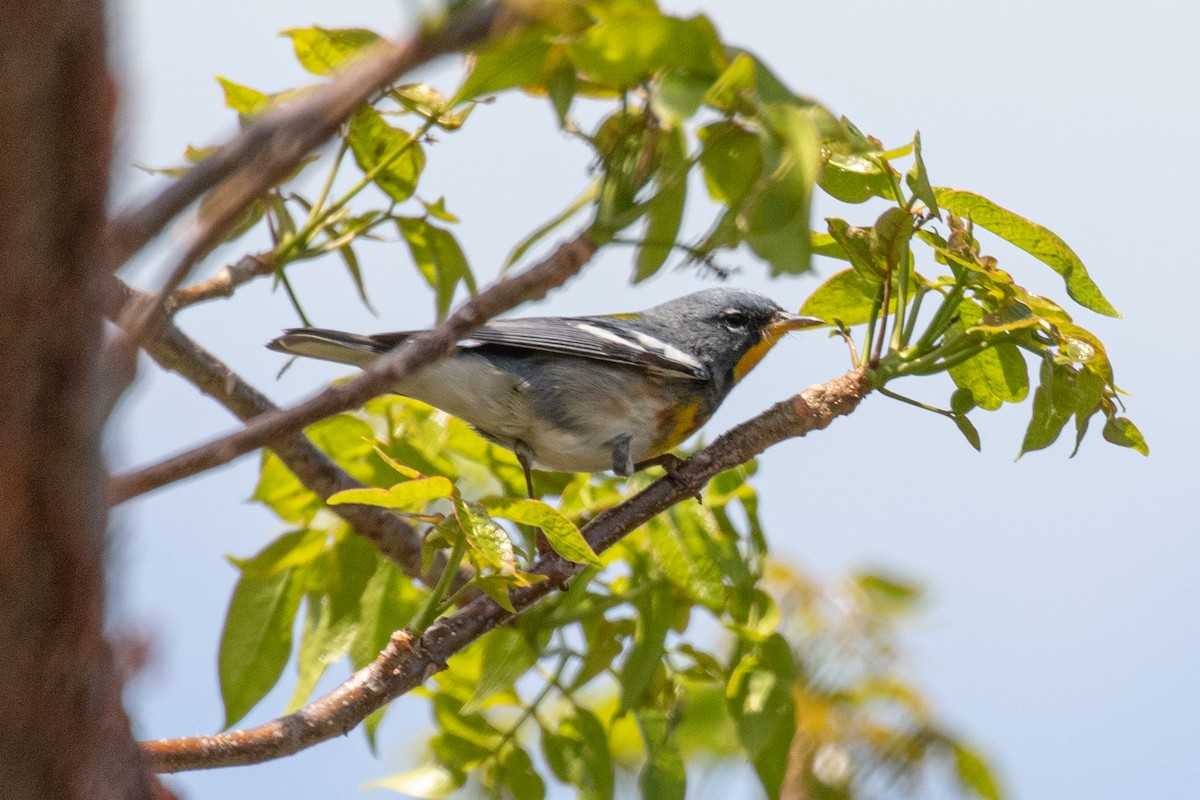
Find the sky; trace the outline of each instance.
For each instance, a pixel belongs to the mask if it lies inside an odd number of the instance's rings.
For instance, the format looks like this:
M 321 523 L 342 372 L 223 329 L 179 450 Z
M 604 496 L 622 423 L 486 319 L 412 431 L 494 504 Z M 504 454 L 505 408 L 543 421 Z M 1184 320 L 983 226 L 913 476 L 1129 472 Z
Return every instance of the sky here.
M 1054 230 L 1072 245 L 1124 319 L 1108 319 L 1079 308 L 1075 319 L 1105 341 L 1131 416 L 1150 440 L 1151 458 L 1108 445 L 1095 430 L 1073 460 L 1067 442 L 1014 461 L 1030 406 L 977 416 L 984 452 L 972 451 L 948 421 L 876 395 L 824 432 L 776 447 L 762 459 L 763 512 L 775 552 L 825 579 L 861 567 L 880 567 L 919 580 L 929 591 L 925 611 L 904 634 L 908 668 L 944 720 L 993 759 L 1012 798 L 1194 798 L 1200 781 L 1200 699 L 1194 662 L 1200 647 L 1200 544 L 1197 528 L 1200 428 L 1192 407 L 1200 382 L 1188 356 L 1200 284 L 1191 237 L 1200 172 L 1190 138 L 1200 126 L 1200 54 L 1192 40 L 1200 12 L 1184 2 L 1116 3 L 1002 2 L 663 2 L 673 13 L 709 13 L 726 40 L 750 47 L 795 89 L 819 99 L 892 147 L 920 131 L 933 183 L 976 191 Z M 138 736 L 152 738 L 213 732 L 222 721 L 215 666 L 220 627 L 235 575 L 223 554 L 248 555 L 283 529 L 265 510 L 245 501 L 254 486 L 257 459 L 252 457 L 127 504 L 113 515 L 113 625 L 151 636 L 155 659 L 127 693 Z M 159 185 L 132 165 L 176 165 L 185 145 L 223 142 L 234 130 L 214 75 L 273 91 L 305 81 L 279 31 L 313 24 L 401 30 L 406 6 L 390 0 L 172 3 L 120 0 L 112 8 L 113 60 L 124 88 L 113 202 L 118 208 Z M 478 276 L 491 277 L 514 242 L 562 208 L 584 184 L 588 155 L 557 132 L 545 102 L 507 95 L 431 150 L 422 192 L 442 195 L 463 221 L 457 231 Z M 393 710 L 376 760 L 356 733 L 271 764 L 182 775 L 170 782 L 187 797 L 352 797 L 360 785 L 408 764 L 419 741 L 410 714 Z M 281 404 L 303 399 L 345 370 L 298 364 L 277 382 L 278 358 L 261 345 L 296 320 L 285 299 L 262 284 L 179 316 L 179 325 Z M 114 471 L 142 464 L 234 428 L 233 418 L 190 386 L 146 361 L 107 438 Z M 379 318 L 364 310 L 343 271 L 301 266 L 291 273 L 323 326 L 366 332 L 426 326 L 433 316 L 399 244 L 372 248 L 363 263 Z M 844 347 L 818 334 L 788 338 L 743 382 L 705 429 L 710 438 L 800 388 L 841 374 L 847 366 Z M 627 285 L 632 253 L 615 248 L 565 289 L 524 313 L 599 313 L 643 307 L 706 285 L 693 271 L 670 272 L 634 289 Z M 818 261 L 813 275 L 771 282 L 749 257 L 734 280 L 795 309 L 835 267 Z M 1020 283 L 1061 298 L 1058 278 L 1028 257 L 999 245 L 988 247 Z M 132 277 L 149 286 L 161 277 L 170 234 L 137 265 Z M 452 87 L 461 67 L 451 58 L 417 77 Z M 894 388 L 944 403 L 946 385 L 930 380 Z M 288 688 L 268 696 L 248 721 L 273 718 L 286 704 Z M 241 252 L 222 249 L 200 268 L 205 276 Z M 819 202 L 814 216 L 855 213 Z

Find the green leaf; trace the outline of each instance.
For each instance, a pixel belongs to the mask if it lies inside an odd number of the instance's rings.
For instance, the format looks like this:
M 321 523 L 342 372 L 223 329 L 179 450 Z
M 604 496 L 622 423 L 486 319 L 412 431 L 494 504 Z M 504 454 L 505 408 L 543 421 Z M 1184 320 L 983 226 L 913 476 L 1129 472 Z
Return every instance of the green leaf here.
M 942 219 L 936 193 L 930 183 L 922 155 L 920 135 L 918 131 L 914 136 L 913 145 L 915 159 L 914 164 L 906 176 L 906 183 L 917 198 L 925 205 L 935 218 Z
M 735 722 L 740 742 L 754 765 L 761 782 L 769 797 L 777 800 L 788 761 L 787 757 L 795 730 L 795 704 L 792 694 L 792 687 L 795 681 L 795 667 L 789 646 L 780 634 L 772 634 L 752 651 L 743 656 L 731 673 L 726 688 L 726 700 L 729 711 Z
M 225 709 L 225 728 L 239 721 L 262 699 L 278 680 L 288 660 L 291 651 L 293 622 L 303 593 L 302 583 L 295 569 L 286 569 L 264 580 L 243 574 L 235 587 L 227 613 L 219 649 L 218 666 L 222 697 Z
M 1107 420 L 1103 430 L 1103 436 L 1105 440 L 1117 445 L 1133 449 L 1145 456 L 1149 456 L 1149 447 L 1144 437 L 1138 428 L 1127 418 L 1119 416 L 1112 416 Z
M 871 245 L 872 254 L 879 260 L 895 270 L 903 263 L 913 231 L 913 218 L 909 212 L 897 207 L 893 207 L 884 211 L 877 219 L 871 231 L 872 238 Z
M 470 105 L 458 111 L 452 111 L 449 101 L 436 88 L 424 83 L 412 83 L 396 87 L 390 94 L 401 106 L 444 130 L 453 131 L 461 128 L 476 106 Z
M 330 602 L 330 610 L 335 624 L 348 617 L 356 623 L 363 617 L 361 602 L 364 594 L 382 559 L 376 547 L 365 537 L 357 534 L 347 527 L 340 527 L 335 544 L 327 552 L 328 576 L 324 582 L 324 590 Z
M 412 480 L 397 484 L 389 489 L 374 488 L 352 489 L 336 493 L 327 500 L 328 505 L 353 504 L 361 504 L 412 512 L 422 509 L 433 500 L 452 497 L 455 493 L 454 485 L 446 478 L 441 476 L 435 476 Z
M 811 243 L 809 225 L 811 193 L 820 165 L 820 143 L 816 128 L 805 112 L 793 105 L 771 104 L 762 109 L 762 118 L 766 128 L 760 138 L 763 155 L 763 177 L 756 190 L 747 198 L 746 207 L 739 219 L 746 242 L 756 254 L 770 264 L 772 276 L 804 272 L 809 268 Z
M 1079 399 L 1076 383 L 1076 373 L 1068 366 L 1054 364 L 1050 359 L 1044 359 L 1041 366 L 1039 387 L 1035 392 L 1032 417 L 1021 446 L 1020 454 L 1045 448 L 1054 443 L 1067 422 L 1077 410 Z
M 878 284 L 882 282 L 884 274 L 883 268 L 872 253 L 872 230 L 850 226 L 844 219 L 828 218 L 827 223 L 829 234 L 842 249 L 854 270 L 867 284 Z
M 283 534 L 265 547 L 254 556 L 248 559 L 240 559 L 232 556 L 227 558 L 246 576 L 264 580 L 272 577 L 289 568 L 306 565 L 313 561 L 325 551 L 328 535 L 326 531 L 318 529 L 302 529 Z
M 582 564 L 601 565 L 601 561 L 573 522 L 554 508 L 537 499 L 507 498 L 490 498 L 483 501 L 483 507 L 493 516 L 540 528 L 555 551 L 568 560 Z
M 666 587 L 658 586 L 635 598 L 633 602 L 638 611 L 637 626 L 632 646 L 621 668 L 621 709 L 628 709 L 640 706 L 661 664 L 665 651 L 664 643 L 671 624 L 672 611 L 674 605 L 670 590 Z
M 258 90 L 234 82 L 220 76 L 216 77 L 222 88 L 226 106 L 245 118 L 253 118 L 271 107 L 272 103 L 270 96 Z
M 478 565 L 502 571 L 510 571 L 516 566 L 513 545 L 507 532 L 492 520 L 483 506 L 470 501 L 456 500 L 454 509 L 465 536 L 471 556 Z
M 847 269 L 830 276 L 805 302 L 800 310 L 801 314 L 815 316 L 831 322 L 838 321 L 845 325 L 850 326 L 868 322 L 881 284 L 868 281 L 855 269 Z
M 757 69 L 756 62 L 748 53 L 742 52 L 737 54 L 708 90 L 705 97 L 705 102 L 716 109 L 724 111 L 736 111 L 744 105 L 751 109 L 753 104 L 745 101 L 746 97 L 753 92 L 757 78 Z
M 655 114 L 670 128 L 676 128 L 695 114 L 704 100 L 707 91 L 712 84 L 711 78 L 700 77 L 688 72 L 672 70 L 665 73 L 651 85 L 650 96 L 650 105 Z
M 1004 402 L 1021 403 L 1028 395 L 1029 383 L 1027 366 L 1021 351 L 1013 344 L 1001 341 L 984 350 L 974 357 L 950 368 L 949 373 L 956 386 L 971 393 L 974 405 L 989 411 L 997 410 Z M 981 308 L 971 303 L 961 303 L 958 310 L 958 318 L 953 327 L 958 335 L 965 335 L 970 331 L 984 330 L 995 331 L 995 327 L 980 326 L 982 322 L 994 315 L 984 316 Z
M 385 789 L 422 800 L 443 800 L 451 795 L 464 785 L 466 781 L 465 773 L 439 765 L 426 765 L 409 771 L 368 783 L 363 788 L 368 790 L 373 789 Z
M 573 714 L 563 721 L 556 732 L 542 730 L 542 747 L 548 764 L 559 779 L 579 789 L 578 800 L 612 800 L 614 793 L 614 772 L 606 731 L 595 715 L 583 707 L 575 706 Z
M 433 217 L 449 223 L 456 223 L 460 222 L 460 218 L 447 210 L 444 197 L 440 197 L 432 203 L 421 201 L 427 213 Z
M 624 618 L 616 620 L 609 620 L 601 614 L 585 618 L 583 626 L 587 644 L 587 652 L 572 682 L 572 689 L 579 688 L 609 668 L 622 650 L 624 640 L 637 629 L 634 620 Z
M 358 616 L 335 616 L 328 599 L 310 596 L 307 605 L 307 614 L 297 654 L 298 678 L 291 697 L 285 709 L 285 714 L 294 712 L 305 704 L 329 665 L 339 660 L 348 653 L 355 631 Z
M 439 320 L 444 319 L 450 308 L 459 283 L 464 283 L 472 295 L 476 290 L 476 283 L 464 253 L 455 236 L 449 230 L 433 225 L 423 218 L 413 217 L 395 217 L 398 228 L 407 243 L 417 268 L 436 293 L 436 307 Z
M 981 442 L 979 434 L 975 427 L 965 414 L 958 413 L 954 415 L 953 419 L 957 427 L 974 449 L 981 452 Z
M 683 800 L 686 793 L 686 772 L 683 758 L 671 724 L 665 712 L 659 709 L 638 710 L 636 717 L 647 751 L 647 759 L 640 773 L 638 782 L 643 797 L 655 800 Z
M 463 707 L 463 713 L 473 713 L 482 709 L 488 699 L 499 692 L 511 690 L 517 679 L 526 673 L 538 660 L 538 655 L 523 633 L 513 628 L 501 627 L 492 631 L 484 638 L 482 661 L 485 668 L 471 698 Z
M 370 302 L 366 291 L 362 273 L 357 256 L 350 244 L 346 244 L 337 249 L 355 285 L 361 300 L 367 309 L 375 313 L 375 309 Z
M 500 606 L 511 613 L 515 613 L 516 609 L 510 597 L 509 590 L 514 584 L 503 575 L 485 575 L 474 577 L 474 584 L 490 598 Z
M 451 101 L 451 105 L 457 105 L 467 100 L 517 87 L 535 86 L 541 83 L 544 67 L 551 45 L 544 30 L 534 29 L 523 29 L 488 44 L 477 53 L 472 70 Z
M 369 30 L 361 29 L 330 29 L 312 26 L 312 28 L 284 30 L 282 34 L 291 38 L 297 59 L 303 68 L 313 74 L 324 76 L 329 75 L 343 68 L 355 57 L 380 40 L 379 35 Z
M 347 141 L 358 165 L 363 172 L 372 174 L 375 184 L 394 201 L 402 202 L 413 195 L 425 163 L 424 153 L 415 136 L 401 129 L 390 126 L 379 113 L 369 106 L 363 106 L 351 120 Z
M 891 612 L 912 610 L 923 598 L 923 591 L 920 585 L 899 578 L 893 575 L 888 575 L 877 572 L 861 572 L 851 576 L 852 583 L 872 605 L 877 610 Z
M 962 217 L 966 217 L 1042 261 L 1064 278 L 1068 294 L 1076 302 L 1098 313 L 1110 316 L 1120 316 L 1089 276 L 1081 260 L 1062 239 L 1048 229 L 1001 207 L 986 198 L 971 192 L 939 187 L 934 190 L 941 206 Z
M 591 27 L 569 45 L 570 56 L 579 70 L 598 83 L 615 88 L 632 87 L 662 69 L 676 69 L 715 79 L 726 66 L 724 50 L 712 26 L 704 16 L 697 16 L 687 20 L 661 15 L 642 14 L 613 17 Z
M 762 173 L 763 153 L 756 135 L 733 121 L 722 121 L 702 127 L 696 131 L 702 144 L 700 162 L 708 190 L 713 199 L 735 209 L 747 197 Z
M 970 792 L 984 800 L 1000 800 L 1001 793 L 997 782 L 985 760 L 978 754 L 960 743 L 955 743 L 953 747 L 956 772 L 961 786 L 964 792 Z
M 680 504 L 650 523 L 648 531 L 654 543 L 653 554 L 655 560 L 675 585 L 690 598 L 719 615 L 725 610 L 727 592 L 724 580 L 726 574 L 746 572 L 735 544 L 736 540 L 723 536 L 711 510 L 698 504 Z
M 958 415 L 965 415 L 976 407 L 973 394 L 968 389 L 958 389 L 951 395 L 950 407 L 953 412 Z
M 566 127 L 569 112 L 578 88 L 578 77 L 574 66 L 565 56 L 550 70 L 546 80 L 546 90 L 561 126 Z M 556 52 L 563 52 L 560 48 Z
M 518 745 L 510 742 L 497 764 L 496 773 L 499 783 L 510 791 L 513 800 L 543 800 L 546 794 L 545 783 L 534 766 L 528 753 Z
M 647 225 L 642 245 L 638 251 L 634 283 L 640 282 L 650 277 L 660 269 L 672 251 L 681 225 L 686 195 L 688 169 L 685 139 L 683 129 L 677 128 L 665 134 L 660 142 L 661 164 L 655 179 L 660 191 L 647 204 Z
M 891 179 L 875 160 L 856 153 L 831 153 L 821 168 L 819 184 L 823 191 L 842 202 L 851 203 L 861 203 L 873 197 L 891 199 L 895 196 Z
M 340 414 L 309 426 L 304 432 L 321 451 L 328 455 L 358 481 L 369 485 L 384 482 L 384 476 L 377 472 L 376 459 L 372 458 L 373 452 L 374 432 L 368 423 L 349 414 Z M 283 519 L 295 523 L 307 523 L 324 506 L 324 502 L 300 482 L 273 452 L 264 450 L 259 481 L 251 498 L 264 503 Z M 392 483 L 395 477 L 389 475 L 385 482 Z
M 388 643 L 393 633 L 403 628 L 406 623 L 416 613 L 423 596 L 409 578 L 401 574 L 395 565 L 387 559 L 378 559 L 375 570 L 365 585 L 359 603 L 360 620 L 350 648 L 351 661 L 354 668 L 359 669 L 374 660 Z

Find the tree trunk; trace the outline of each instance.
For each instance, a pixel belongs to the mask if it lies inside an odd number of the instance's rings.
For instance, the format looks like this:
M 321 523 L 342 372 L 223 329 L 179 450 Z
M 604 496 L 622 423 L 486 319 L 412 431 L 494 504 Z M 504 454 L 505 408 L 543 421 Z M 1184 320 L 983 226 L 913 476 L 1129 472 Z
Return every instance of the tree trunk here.
M 102 421 L 99 360 L 102 332 L 99 270 L 104 269 L 103 231 L 115 93 L 106 67 L 103 0 L 21 0 L 4 3 L 0 16 L 0 797 L 10 800 L 61 798 L 148 798 L 152 792 L 121 705 L 119 677 L 103 634 L 104 610 L 105 509 L 99 444 Z

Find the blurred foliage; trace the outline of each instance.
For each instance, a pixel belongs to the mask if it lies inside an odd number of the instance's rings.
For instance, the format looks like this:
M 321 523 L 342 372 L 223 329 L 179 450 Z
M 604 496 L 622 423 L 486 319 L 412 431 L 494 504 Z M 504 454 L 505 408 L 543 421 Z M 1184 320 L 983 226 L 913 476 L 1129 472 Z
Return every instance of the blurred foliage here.
M 775 276 L 803 274 L 816 254 L 844 262 L 801 308 L 840 329 L 881 393 L 949 418 L 977 450 L 982 444 L 969 414 L 1034 399 L 1021 453 L 1049 447 L 1074 418 L 1076 450 L 1096 414 L 1104 417 L 1103 438 L 1147 455 L 1146 440 L 1122 411 L 1106 348 L 1056 301 L 1029 292 L 984 252 L 975 232 L 983 228 L 1062 276 L 1067 297 L 1093 313 L 1117 315 L 1076 254 L 1054 233 L 973 192 L 937 187 L 927 173 L 920 137 L 891 149 L 787 85 L 751 52 L 726 44 L 707 18 L 666 16 L 652 0 L 515 0 L 508 5 L 518 21 L 473 54 L 463 83 L 450 95 L 424 84 L 395 85 L 345 123 L 333 153 L 311 160 L 251 208 L 230 239 L 262 225 L 270 232 L 276 281 L 308 322 L 287 275 L 292 266 L 333 254 L 369 303 L 356 249 L 364 240 L 400 237 L 443 318 L 460 292 L 475 293 L 476 277 L 454 232 L 453 203 L 421 196 L 422 176 L 437 137 L 451 137 L 483 102 L 516 90 L 546 99 L 560 128 L 592 152 L 593 168 L 577 198 L 515 246 L 503 269 L 520 264 L 538 242 L 573 221 L 600 246 L 634 244 L 632 282 L 648 280 L 667 265 L 699 265 L 724 276 L 723 254 L 749 251 Z M 511 454 L 484 441 L 456 419 L 403 399 L 382 398 L 308 429 L 314 442 L 368 487 L 328 501 L 378 504 L 405 516 L 422 530 L 427 564 L 438 550 L 474 572 L 470 585 L 510 608 L 509 589 L 541 579 L 530 572 L 536 525 L 561 555 L 588 566 L 566 592 L 556 593 L 456 656 L 425 690 L 435 727 L 424 766 L 379 784 L 417 797 L 442 797 L 460 790 L 495 797 L 542 798 L 550 783 L 566 784 L 585 797 L 677 797 L 703 764 L 749 763 L 770 798 L 865 798 L 917 787 L 939 773 L 950 774 L 964 797 L 997 798 L 1000 792 L 985 761 L 939 722 L 904 673 L 896 649 L 897 626 L 919 605 L 919 589 L 885 574 L 861 574 L 823 586 L 769 558 L 750 464 L 716 477 L 699 502 L 673 507 L 598 557 L 581 538 L 578 527 L 649 479 L 538 474 L 542 502 L 524 499 L 522 474 Z M 276 684 L 291 659 L 298 669 L 290 709 L 303 704 L 328 666 L 346 660 L 356 668 L 373 660 L 395 629 L 422 631 L 459 597 L 446 580 L 423 588 L 380 557 L 268 452 L 254 496 L 293 528 L 249 559 L 231 559 L 242 574 L 229 608 L 219 659 L 227 726 L 235 724 Z M 323 81 L 369 50 L 379 37 L 370 31 L 309 28 L 286 31 L 301 67 Z M 312 85 L 268 93 L 221 78 L 227 106 L 244 122 L 304 95 Z M 946 409 L 895 394 L 893 380 L 947 372 L 955 387 Z M 813 230 L 814 189 L 846 213 Z M 682 225 L 689 202 L 713 213 L 703 232 L 691 238 Z M 583 131 L 573 113 L 583 100 L 604 111 L 592 131 Z M 160 171 L 177 176 L 212 152 L 188 147 L 185 166 Z M 313 172 L 318 191 L 300 194 L 296 177 Z M 459 2 L 429 25 L 454 23 Z M 382 710 L 364 726 L 373 741 Z

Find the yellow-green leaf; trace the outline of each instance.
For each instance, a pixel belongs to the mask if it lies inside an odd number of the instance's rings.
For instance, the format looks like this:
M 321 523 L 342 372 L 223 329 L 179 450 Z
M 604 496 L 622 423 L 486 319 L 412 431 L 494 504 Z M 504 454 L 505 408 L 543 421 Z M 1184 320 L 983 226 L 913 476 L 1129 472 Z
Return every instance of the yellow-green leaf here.
M 515 567 L 515 553 L 509 534 L 490 518 L 487 511 L 480 503 L 458 500 L 455 504 L 456 514 L 465 536 L 470 553 L 477 564 L 504 572 L 511 572 Z
M 536 85 L 541 82 L 545 63 L 551 47 L 545 31 L 536 28 L 521 30 L 490 43 L 478 52 L 472 70 L 451 101 L 451 105 L 457 105 L 464 101 L 516 87 Z
M 218 657 L 218 667 L 222 697 L 225 709 L 225 728 L 234 725 L 261 700 L 279 679 L 291 653 L 293 624 L 303 593 L 302 582 L 295 579 L 296 571 L 288 568 L 266 579 L 253 578 L 244 574 L 235 587 L 226 616 Z
M 800 311 L 803 315 L 812 315 L 831 322 L 836 321 L 848 326 L 866 323 L 870 318 L 871 311 L 880 287 L 880 283 L 873 283 L 865 279 L 855 269 L 847 269 L 830 276 L 805 302 Z
M 433 500 L 451 497 L 455 492 L 454 486 L 447 478 L 440 476 L 433 476 L 400 483 L 388 489 L 374 488 L 352 489 L 337 493 L 326 500 L 329 505 L 352 504 L 371 505 L 405 511 L 413 511 L 423 507 Z
M 672 251 L 681 225 L 686 196 L 687 176 L 687 163 L 686 146 L 682 129 L 676 128 L 665 135 L 661 142 L 662 161 L 655 180 L 659 188 L 657 195 L 647 203 L 647 223 L 644 240 L 638 252 L 634 281 L 636 283 L 649 278 L 660 269 Z
M 234 82 L 217 75 L 217 80 L 221 85 L 224 95 L 226 106 L 244 117 L 255 117 L 272 106 L 270 95 L 257 90 Z
M 370 173 L 377 186 L 396 202 L 402 202 L 412 196 L 425 163 L 424 153 L 415 136 L 401 129 L 390 126 L 379 113 L 369 106 L 363 106 L 351 120 L 347 141 L 358 165 L 366 173 Z
M 482 502 L 490 515 L 541 528 L 554 551 L 565 558 L 576 563 L 600 565 L 600 560 L 574 523 L 552 507 L 538 500 L 518 498 L 489 498 Z
M 726 66 L 724 50 L 710 23 L 702 16 L 686 20 L 662 15 L 640 14 L 611 18 L 591 27 L 569 46 L 570 55 L 580 70 L 596 82 L 615 88 L 629 87 L 663 69 L 673 68 L 716 79 Z
M 476 282 L 461 246 L 451 231 L 434 225 L 421 217 L 396 217 L 396 225 L 408 246 L 418 270 L 434 290 L 438 319 L 444 319 L 448 313 L 459 283 L 464 283 L 472 295 L 476 290 Z
M 1069 296 L 1078 303 L 1096 312 L 1110 316 L 1120 316 L 1090 277 L 1082 261 L 1061 238 L 1048 229 L 1014 213 L 975 193 L 941 187 L 934 190 L 941 206 L 962 217 L 967 218 L 1037 258 L 1049 266 L 1064 279 Z
M 284 30 L 283 34 L 291 38 L 298 62 L 309 72 L 318 75 L 329 75 L 342 68 L 350 61 L 379 40 L 380 36 L 372 31 L 363 29 L 329 29 L 312 26 L 312 28 Z
M 1114 416 L 1107 420 L 1103 430 L 1103 437 L 1108 441 L 1117 445 L 1133 449 L 1145 456 L 1149 456 L 1149 447 L 1143 435 L 1133 422 L 1124 417 Z

